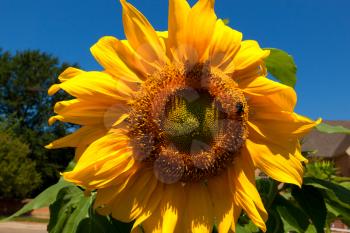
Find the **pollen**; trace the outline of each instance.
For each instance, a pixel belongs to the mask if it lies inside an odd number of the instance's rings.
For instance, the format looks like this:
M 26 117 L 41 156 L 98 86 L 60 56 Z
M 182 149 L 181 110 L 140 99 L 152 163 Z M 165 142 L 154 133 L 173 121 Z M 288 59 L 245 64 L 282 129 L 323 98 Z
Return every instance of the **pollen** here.
M 246 126 L 248 110 L 246 102 L 242 92 L 233 80 L 219 71 L 212 68 L 207 64 L 198 64 L 194 66 L 185 65 L 181 66 L 169 65 L 151 76 L 144 82 L 133 103 L 128 124 L 129 134 L 136 159 L 147 166 L 153 166 L 159 179 L 166 183 L 179 182 L 197 182 L 219 174 L 233 163 L 235 157 L 239 152 L 247 136 Z

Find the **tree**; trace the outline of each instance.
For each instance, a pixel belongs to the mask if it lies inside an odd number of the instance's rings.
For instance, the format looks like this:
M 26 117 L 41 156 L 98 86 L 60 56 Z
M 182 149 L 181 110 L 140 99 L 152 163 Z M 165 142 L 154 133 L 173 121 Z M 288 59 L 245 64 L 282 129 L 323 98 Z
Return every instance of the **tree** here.
M 39 171 L 42 178 L 42 183 L 39 191 L 56 182 L 59 176 L 59 171 L 64 169 L 72 157 L 73 152 L 71 149 L 53 150 L 48 150 L 43 147 L 53 140 L 63 136 L 67 133 L 67 129 L 73 126 L 65 124 L 56 124 L 52 127 L 48 127 L 47 120 L 53 113 L 53 104 L 61 99 L 67 98 L 67 94 L 61 92 L 53 97 L 47 96 L 47 89 L 56 81 L 59 74 L 66 68 L 73 65 L 66 63 L 60 63 L 57 58 L 39 51 L 26 51 L 18 52 L 14 55 L 8 52 L 4 52 L 0 49 L 0 119 L 7 126 L 4 128 L 11 128 L 17 137 L 29 146 L 30 151 L 28 157 L 36 162 L 36 170 Z
M 0 169 L 0 198 L 16 198 L 21 199 L 25 197 L 40 185 L 41 181 L 40 173 L 35 170 L 36 163 L 27 157 L 30 151 L 28 146 L 22 142 L 17 138 L 13 137 L 10 132 L 0 132 Z

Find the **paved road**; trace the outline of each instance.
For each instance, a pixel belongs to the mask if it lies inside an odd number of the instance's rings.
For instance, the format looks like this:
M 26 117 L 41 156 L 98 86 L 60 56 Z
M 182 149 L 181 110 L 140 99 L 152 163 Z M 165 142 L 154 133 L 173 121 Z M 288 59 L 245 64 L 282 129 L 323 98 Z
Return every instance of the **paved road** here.
M 46 226 L 46 224 L 40 223 L 20 222 L 7 222 L 3 223 L 0 223 L 0 233 L 47 233 Z

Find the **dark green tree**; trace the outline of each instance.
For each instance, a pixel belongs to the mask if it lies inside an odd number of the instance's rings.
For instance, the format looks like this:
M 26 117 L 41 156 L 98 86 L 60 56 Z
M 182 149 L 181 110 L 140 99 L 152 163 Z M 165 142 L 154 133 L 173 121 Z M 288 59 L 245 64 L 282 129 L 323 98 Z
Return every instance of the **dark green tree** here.
M 65 135 L 72 126 L 70 125 L 57 123 L 53 126 L 49 127 L 47 123 L 48 118 L 53 115 L 53 107 L 54 103 L 67 97 L 65 93 L 61 92 L 52 97 L 47 95 L 47 90 L 52 84 L 56 82 L 58 75 L 66 68 L 73 65 L 66 63 L 60 63 L 56 57 L 39 51 L 24 51 L 13 54 L 0 50 L 0 119 L 7 128 L 11 128 L 14 133 L 22 141 L 29 146 L 29 158 L 36 162 L 36 169 L 40 174 L 42 182 L 37 192 L 47 187 L 56 182 L 59 176 L 59 171 L 63 170 L 71 159 L 73 153 L 72 149 L 52 150 L 48 150 L 43 147 L 53 140 Z
M 8 131 L 2 131 L 0 134 L 0 188 L 0 198 L 16 198 L 20 199 L 25 198 L 28 194 L 34 190 L 40 185 L 41 181 L 40 173 L 36 169 L 36 163 L 28 158 L 28 155 L 30 151 L 28 145 L 22 142 Z

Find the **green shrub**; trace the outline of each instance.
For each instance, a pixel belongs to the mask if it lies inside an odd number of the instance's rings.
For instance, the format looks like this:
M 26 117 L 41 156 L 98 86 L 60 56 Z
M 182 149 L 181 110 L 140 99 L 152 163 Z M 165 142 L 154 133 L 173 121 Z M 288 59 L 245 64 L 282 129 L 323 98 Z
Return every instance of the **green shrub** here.
M 16 198 L 20 199 L 26 197 L 28 194 L 39 186 L 41 182 L 41 178 L 39 173 L 35 169 L 36 165 L 34 161 L 30 160 L 27 156 L 30 151 L 28 146 L 17 138 L 16 138 L 8 132 L 0 132 L 0 198 Z

